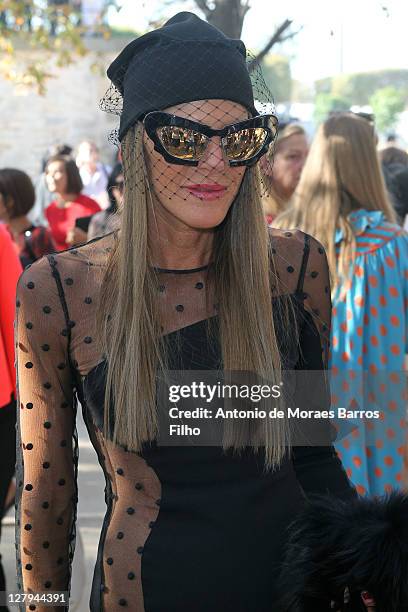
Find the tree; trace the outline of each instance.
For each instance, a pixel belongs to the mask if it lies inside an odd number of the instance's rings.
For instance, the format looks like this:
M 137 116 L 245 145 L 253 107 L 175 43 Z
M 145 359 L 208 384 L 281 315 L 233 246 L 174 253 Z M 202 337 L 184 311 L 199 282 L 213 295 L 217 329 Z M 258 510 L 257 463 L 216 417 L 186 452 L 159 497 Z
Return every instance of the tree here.
M 373 71 L 339 75 L 319 80 L 315 83 L 316 93 L 325 93 L 338 94 L 343 96 L 350 100 L 352 104 L 363 106 L 369 103 L 369 98 L 378 90 L 390 86 L 394 87 L 404 94 L 406 100 L 408 101 L 408 69 L 385 69 Z
M 369 102 L 375 116 L 375 122 L 379 132 L 383 132 L 394 127 L 398 119 L 399 113 L 403 111 L 405 106 L 404 99 L 404 95 L 398 90 L 392 86 L 388 86 L 378 90 L 376 93 L 372 95 Z
M 331 112 L 335 112 L 348 111 L 350 108 L 350 104 L 348 100 L 340 96 L 336 96 L 332 94 L 326 93 L 318 93 L 315 99 L 315 105 L 314 118 L 317 124 L 321 123 L 328 117 Z
M 240 39 L 245 17 L 250 9 L 250 0 L 194 0 L 195 4 L 203 14 L 206 20 L 230 37 Z M 299 32 L 291 30 L 292 20 L 286 19 L 275 29 L 266 45 L 264 47 L 249 64 L 250 71 L 255 68 L 271 50 L 276 45 L 294 37 Z
M 2 53 L 2 59 L 0 63 L 0 74 L 5 78 L 17 84 L 32 85 L 36 86 L 39 93 L 44 93 L 46 80 L 53 76 L 47 65 L 46 59 L 53 59 L 57 67 L 67 66 L 79 56 L 84 56 L 88 51 L 86 43 L 87 28 L 81 22 L 81 0 L 0 0 L 0 49 Z M 92 35 L 109 37 L 109 29 L 103 24 L 103 15 L 109 6 L 116 3 L 112 2 L 105 2 L 105 7 L 100 16 L 100 23 L 92 26 Z M 24 61 L 22 65 L 17 56 L 16 50 L 30 51 L 24 54 Z
M 240 38 L 245 17 L 250 8 L 249 0 L 217 0 L 210 4 L 209 0 L 195 0 L 195 4 L 203 13 L 207 21 L 222 31 L 231 38 Z

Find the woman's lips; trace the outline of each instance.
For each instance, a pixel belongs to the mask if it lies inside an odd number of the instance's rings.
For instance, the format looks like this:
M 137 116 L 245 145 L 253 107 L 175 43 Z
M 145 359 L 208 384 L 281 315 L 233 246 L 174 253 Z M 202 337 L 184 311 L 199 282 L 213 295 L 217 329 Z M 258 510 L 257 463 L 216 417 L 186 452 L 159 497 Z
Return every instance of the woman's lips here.
M 217 184 L 193 184 L 182 186 L 185 188 L 193 195 L 202 200 L 206 200 L 206 201 L 218 199 L 224 195 L 226 189 L 223 185 Z

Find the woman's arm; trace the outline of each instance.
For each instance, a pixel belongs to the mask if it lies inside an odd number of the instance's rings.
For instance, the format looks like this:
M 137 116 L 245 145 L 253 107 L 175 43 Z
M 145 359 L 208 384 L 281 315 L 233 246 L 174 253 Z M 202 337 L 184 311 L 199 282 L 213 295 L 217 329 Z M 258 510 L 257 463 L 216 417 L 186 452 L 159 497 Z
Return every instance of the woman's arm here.
M 301 404 L 302 409 L 326 411 L 330 410 L 330 393 L 327 372 L 330 341 L 331 307 L 330 281 L 328 263 L 324 249 L 318 241 L 305 235 L 305 266 L 302 284 L 303 293 L 302 297 L 305 309 L 305 316 L 299 332 L 300 356 L 296 369 L 297 387 L 296 395 L 297 405 Z M 355 497 L 356 493 L 350 482 L 333 446 L 334 431 L 328 419 L 309 419 L 304 425 L 310 433 L 311 444 L 306 446 L 294 444 L 292 455 L 297 477 L 306 495 L 331 493 L 345 499 Z
M 0 324 L 0 347 L 0 408 L 10 403 L 11 395 L 15 393 L 14 339 L 13 331 L 15 311 L 15 300 L 17 283 L 22 270 L 20 262 L 11 238 L 5 227 L 0 225 L 0 307 L 1 311 Z
M 75 425 L 76 406 L 74 401 L 68 356 L 68 331 L 55 280 L 52 275 L 48 260 L 44 257 L 26 270 L 20 279 L 17 294 L 16 339 L 18 386 L 17 451 L 17 488 L 16 533 L 18 586 L 21 591 L 28 592 L 68 591 L 74 543 L 77 493 L 77 447 Z M 69 607 L 47 607 L 36 605 L 35 611 L 64 611 Z M 28 605 L 22 609 L 30 610 Z

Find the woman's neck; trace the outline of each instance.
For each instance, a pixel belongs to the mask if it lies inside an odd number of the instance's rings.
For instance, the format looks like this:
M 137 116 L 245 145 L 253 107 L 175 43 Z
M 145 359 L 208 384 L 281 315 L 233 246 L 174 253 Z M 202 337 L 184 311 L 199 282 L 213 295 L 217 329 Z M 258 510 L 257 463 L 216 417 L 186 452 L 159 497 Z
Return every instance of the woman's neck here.
M 201 267 L 211 262 L 214 236 L 214 229 L 198 230 L 184 226 L 176 228 L 158 220 L 157 225 L 150 224 L 149 230 L 152 262 L 155 267 L 166 269 L 192 269 Z
M 65 208 L 71 205 L 72 202 L 77 198 L 77 194 L 67 193 L 58 193 L 56 194 L 56 198 L 57 206 L 60 208 Z
M 25 215 L 8 220 L 8 225 L 13 235 L 16 237 L 33 225 L 31 223 Z

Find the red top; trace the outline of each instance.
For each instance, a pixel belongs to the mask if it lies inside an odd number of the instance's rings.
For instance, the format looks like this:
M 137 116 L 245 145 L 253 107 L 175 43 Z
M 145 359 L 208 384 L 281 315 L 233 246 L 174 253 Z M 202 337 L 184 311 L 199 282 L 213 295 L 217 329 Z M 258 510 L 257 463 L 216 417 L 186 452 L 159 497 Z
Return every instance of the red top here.
M 66 239 L 68 231 L 74 228 L 76 219 L 92 215 L 102 210 L 96 201 L 80 193 L 73 202 L 66 208 L 59 208 L 54 200 L 45 211 L 46 215 L 51 231 L 57 250 L 60 251 L 68 249 L 71 245 L 67 244 Z
M 10 403 L 12 394 L 16 395 L 16 379 L 14 361 L 14 334 L 15 300 L 17 282 L 22 270 L 22 268 L 12 240 L 5 226 L 0 223 L 0 409 Z

